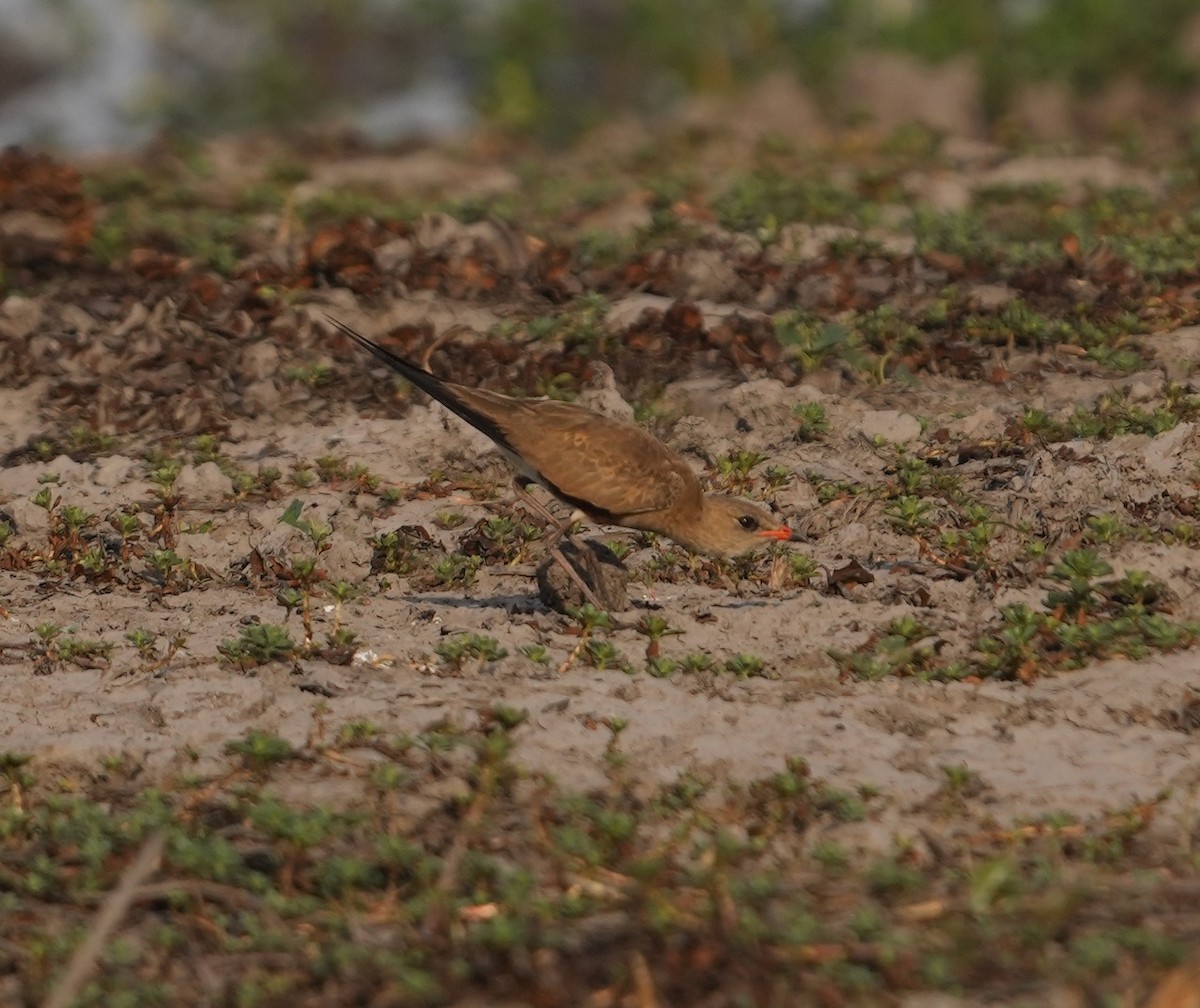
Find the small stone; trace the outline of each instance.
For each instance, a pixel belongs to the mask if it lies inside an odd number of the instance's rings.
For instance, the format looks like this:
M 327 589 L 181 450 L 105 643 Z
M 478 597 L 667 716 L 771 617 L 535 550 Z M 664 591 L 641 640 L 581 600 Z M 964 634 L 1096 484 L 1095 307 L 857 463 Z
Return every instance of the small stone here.
M 1154 341 L 1161 344 L 1162 349 L 1158 356 L 1170 380 L 1180 382 L 1185 381 L 1195 373 L 1200 365 L 1200 326 L 1183 326 L 1159 338 Z
M 878 438 L 891 443 L 903 443 L 919 437 L 921 432 L 920 422 L 911 415 L 892 410 L 870 411 L 863 414 L 859 421 L 859 429 L 870 441 Z
M 96 485 L 109 488 L 123 487 L 131 481 L 134 468 L 133 462 L 128 458 L 121 456 L 110 456 L 97 462 L 93 473 L 92 480 Z
M 975 284 L 969 290 L 968 295 L 972 307 L 982 311 L 997 311 L 1014 300 L 1017 296 L 1015 290 L 1006 284 Z
M 249 383 L 243 395 L 244 403 L 253 416 L 270 416 L 277 408 L 282 399 L 280 392 L 273 380 L 266 379 Z
M 1198 428 L 1195 423 L 1180 423 L 1174 428 L 1150 439 L 1139 453 L 1148 474 L 1158 481 L 1165 480 L 1180 472 L 1187 454 L 1186 447 Z
M 209 461 L 198 465 L 186 465 L 182 467 L 175 484 L 177 491 L 184 497 L 195 500 L 220 500 L 232 493 L 232 485 L 230 480 L 214 462 Z
M 406 238 L 397 238 L 383 245 L 375 250 L 376 261 L 382 271 L 388 273 L 400 272 L 411 260 L 415 251 L 413 240 Z
M 740 281 L 737 272 L 727 260 L 725 251 L 714 249 L 691 249 L 681 257 L 677 271 L 683 299 L 693 301 L 701 299 L 729 300 L 739 288 Z
M 239 371 L 244 380 L 251 382 L 266 380 L 278 374 L 280 370 L 280 359 L 278 350 L 272 343 L 264 341 L 251 344 L 242 351 Z

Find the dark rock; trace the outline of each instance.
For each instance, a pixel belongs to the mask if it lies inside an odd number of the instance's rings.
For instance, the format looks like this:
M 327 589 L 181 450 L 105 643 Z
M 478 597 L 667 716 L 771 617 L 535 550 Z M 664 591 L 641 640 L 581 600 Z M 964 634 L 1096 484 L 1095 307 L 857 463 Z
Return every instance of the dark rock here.
M 567 538 L 560 543 L 560 551 L 592 591 L 604 611 L 622 611 L 628 608 L 628 591 L 629 573 L 613 551 L 601 543 Z M 540 599 L 544 604 L 560 613 L 582 605 L 587 601 L 580 587 L 555 559 L 552 555 L 548 555 L 536 570 Z

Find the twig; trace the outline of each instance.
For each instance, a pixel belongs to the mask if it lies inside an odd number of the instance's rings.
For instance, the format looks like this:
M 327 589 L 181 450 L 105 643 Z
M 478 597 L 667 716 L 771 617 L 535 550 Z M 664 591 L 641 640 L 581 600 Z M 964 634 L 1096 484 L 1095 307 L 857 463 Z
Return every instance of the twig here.
M 556 676 L 563 676 L 582 653 L 586 646 L 587 642 L 591 636 L 591 631 L 586 629 L 581 632 L 579 641 L 575 647 L 561 664 L 556 671 Z
M 119 925 L 137 896 L 138 889 L 146 879 L 159 869 L 166 839 L 165 833 L 161 830 L 152 834 L 143 844 L 137 856 L 125 870 L 115 887 L 98 910 L 85 939 L 75 951 L 66 970 L 43 1004 L 42 1008 L 66 1008 L 77 996 L 94 968 L 106 942 Z

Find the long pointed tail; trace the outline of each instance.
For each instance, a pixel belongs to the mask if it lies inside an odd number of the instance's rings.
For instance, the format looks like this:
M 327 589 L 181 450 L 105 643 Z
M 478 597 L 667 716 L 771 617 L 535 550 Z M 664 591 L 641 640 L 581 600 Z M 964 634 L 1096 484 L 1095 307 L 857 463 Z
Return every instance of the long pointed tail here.
M 334 317 L 326 315 L 327 319 L 343 333 L 408 380 L 438 400 L 444 402 L 443 382 L 435 376 L 367 338 Z
M 484 433 L 505 450 L 512 450 L 507 436 L 494 419 L 465 401 L 454 386 L 370 340 L 332 316 L 326 315 L 330 322 L 344 334 L 469 424 Z

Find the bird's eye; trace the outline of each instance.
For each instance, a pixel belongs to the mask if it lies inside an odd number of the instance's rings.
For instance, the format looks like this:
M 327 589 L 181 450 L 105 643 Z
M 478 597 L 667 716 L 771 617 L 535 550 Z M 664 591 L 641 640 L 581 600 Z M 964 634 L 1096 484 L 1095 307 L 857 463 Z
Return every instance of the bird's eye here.
M 760 526 L 757 520 L 754 516 L 748 515 L 742 515 L 737 520 L 739 525 L 744 529 L 748 531 L 755 531 Z

